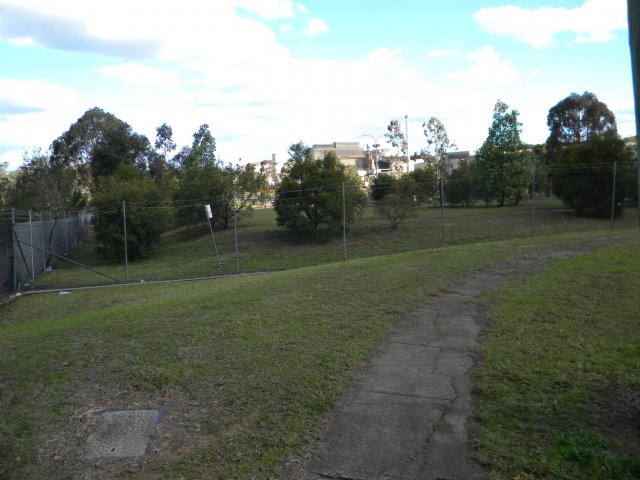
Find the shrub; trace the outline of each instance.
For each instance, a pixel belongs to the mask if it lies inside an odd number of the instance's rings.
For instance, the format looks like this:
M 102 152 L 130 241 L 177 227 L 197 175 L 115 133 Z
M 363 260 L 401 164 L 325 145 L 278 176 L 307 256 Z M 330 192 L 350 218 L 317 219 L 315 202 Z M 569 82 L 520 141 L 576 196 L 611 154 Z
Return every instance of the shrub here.
M 278 225 L 285 227 L 297 234 L 314 237 L 333 233 L 340 230 L 343 222 L 343 209 L 342 188 L 344 184 L 346 198 L 344 216 L 347 223 L 351 223 L 361 212 L 366 199 L 361 190 L 361 181 L 356 173 L 342 165 L 335 153 L 329 152 L 321 159 L 313 159 L 311 149 L 300 143 L 290 146 L 291 157 L 283 169 L 285 174 L 277 190 L 274 205 Z
M 411 176 L 404 176 L 394 182 L 393 186 L 387 194 L 382 199 L 377 202 L 377 209 L 382 216 L 388 219 L 392 230 L 396 230 L 402 220 L 414 214 L 417 204 L 416 197 L 416 193 L 418 186 L 415 181 Z
M 169 205 L 170 191 L 166 184 L 157 182 L 143 175 L 133 167 L 122 164 L 113 176 L 100 178 L 96 184 L 91 204 L 95 211 L 92 222 L 97 240 L 102 244 L 101 250 L 110 251 L 119 256 L 124 254 L 124 232 L 122 202 L 126 201 L 127 243 L 128 258 L 132 260 L 145 257 L 153 250 L 153 245 L 160 240 L 161 234 L 168 228 L 172 215 Z M 166 208 L 149 208 L 151 207 L 168 207 Z
M 593 215 L 599 217 L 607 217 L 611 215 L 611 211 L 613 176 L 613 164 L 617 161 L 617 171 L 614 214 L 616 218 L 621 215 L 624 200 L 632 195 L 634 191 L 634 182 L 633 155 L 621 139 L 614 135 L 593 136 L 589 141 L 568 146 L 563 149 L 559 158 L 551 168 L 552 188 L 553 193 L 557 196 L 568 206 L 575 209 L 578 214 Z

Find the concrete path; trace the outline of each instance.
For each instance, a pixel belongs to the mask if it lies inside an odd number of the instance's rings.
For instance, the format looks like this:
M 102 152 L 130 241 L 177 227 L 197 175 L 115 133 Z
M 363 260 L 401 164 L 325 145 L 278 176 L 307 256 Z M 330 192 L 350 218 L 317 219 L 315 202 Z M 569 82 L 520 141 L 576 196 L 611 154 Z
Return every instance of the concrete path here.
M 437 297 L 398 326 L 395 333 L 380 349 L 356 380 L 356 385 L 330 422 L 325 438 L 311 448 L 311 454 L 295 477 L 307 480 L 331 479 L 354 480 L 402 479 L 469 480 L 486 478 L 479 466 L 471 459 L 468 444 L 471 413 L 478 402 L 473 393 L 472 369 L 477 361 L 475 352 L 484 326 L 478 307 L 469 301 L 481 293 L 506 281 L 510 273 L 532 271 L 552 258 L 571 256 L 576 250 L 543 254 L 534 254 L 509 261 L 476 273 L 463 284 Z

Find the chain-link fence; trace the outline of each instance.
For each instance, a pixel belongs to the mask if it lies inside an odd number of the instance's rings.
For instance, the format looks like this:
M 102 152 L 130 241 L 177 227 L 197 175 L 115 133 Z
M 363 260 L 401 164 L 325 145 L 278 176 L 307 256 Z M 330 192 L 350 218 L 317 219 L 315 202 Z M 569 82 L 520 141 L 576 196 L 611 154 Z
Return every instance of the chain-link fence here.
M 622 200 L 627 202 L 622 210 L 616 195 L 614 174 L 610 192 L 602 197 L 612 212 L 609 218 L 579 215 L 556 198 L 538 192 L 522 197 L 516 205 L 488 206 L 476 201 L 472 206 L 451 206 L 441 185 L 408 196 L 396 195 L 392 188 L 381 197 L 377 191 L 364 192 L 338 185 L 288 192 L 266 202 L 261 194 L 259 203 L 248 197 L 230 197 L 198 200 L 188 204 L 154 205 L 121 202 L 81 216 L 3 212 L 0 225 L 0 269 L 4 290 L 29 288 L 38 290 L 204 278 L 233 274 L 281 270 L 336 261 L 437 248 L 444 246 L 570 232 L 638 227 L 637 193 Z
M 13 288 L 12 275 L 12 231 L 11 214 L 6 212 L 0 211 L 0 302 L 9 295 Z
M 41 272 L 52 272 L 54 260 L 64 261 L 65 257 L 81 243 L 88 229 L 91 216 L 87 214 L 75 215 L 64 212 L 60 213 L 49 212 L 43 213 L 12 211 L 0 211 L 0 273 L 2 280 L 2 295 L 6 296 L 12 291 L 24 289 L 31 286 Z

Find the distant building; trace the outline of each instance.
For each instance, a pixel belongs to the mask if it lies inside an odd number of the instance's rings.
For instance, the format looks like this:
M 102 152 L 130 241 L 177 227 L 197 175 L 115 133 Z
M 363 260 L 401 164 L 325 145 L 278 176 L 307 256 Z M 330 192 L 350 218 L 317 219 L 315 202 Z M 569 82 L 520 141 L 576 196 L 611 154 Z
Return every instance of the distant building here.
M 456 151 L 452 152 L 448 152 L 446 162 L 446 169 L 450 171 L 457 168 L 462 160 L 470 160 L 474 158 L 469 151 Z M 435 166 L 435 159 L 431 158 L 432 159 L 427 158 L 421 162 L 415 164 L 415 169 L 419 169 L 431 166 Z
M 250 164 L 254 166 L 256 172 L 260 173 L 264 175 L 270 187 L 273 187 L 278 184 L 279 180 L 278 172 L 277 170 L 276 155 L 272 154 L 272 160 L 264 160 L 257 162 L 251 162 Z
M 637 137 L 635 136 L 631 136 L 624 139 L 625 144 L 633 153 L 634 154 L 634 158 L 637 157 L 638 152 L 637 145 Z
M 334 152 L 340 160 L 343 165 L 354 167 L 360 176 L 364 177 L 368 171 L 373 170 L 373 163 L 372 152 L 367 152 L 363 150 L 358 142 L 335 142 L 328 144 L 315 144 L 312 146 L 314 158 L 323 158 L 327 152 Z

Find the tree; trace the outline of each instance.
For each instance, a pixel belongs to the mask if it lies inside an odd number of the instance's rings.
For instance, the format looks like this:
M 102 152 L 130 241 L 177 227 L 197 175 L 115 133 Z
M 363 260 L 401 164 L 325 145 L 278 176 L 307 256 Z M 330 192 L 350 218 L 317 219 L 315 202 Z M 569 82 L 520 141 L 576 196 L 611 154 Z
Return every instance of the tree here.
M 220 186 L 223 182 L 221 165 L 217 161 L 215 155 L 216 148 L 215 139 L 211 133 L 207 124 L 203 124 L 193 135 L 193 141 L 190 148 L 185 147 L 179 152 L 180 162 L 179 186 L 175 196 L 175 202 L 178 209 L 178 215 L 181 223 L 197 223 L 206 220 L 202 205 L 215 203 L 221 193 Z
M 178 216 L 178 221 L 183 224 L 194 224 L 206 221 L 205 213 L 203 209 L 205 204 L 214 204 L 219 201 L 219 187 L 222 182 L 222 170 L 218 165 L 212 164 L 199 165 L 197 164 L 190 164 L 181 172 L 178 187 L 174 197 L 174 203 L 176 207 Z
M 424 134 L 427 140 L 427 148 L 424 150 L 427 156 L 434 159 L 439 169 L 440 192 L 442 192 L 445 174 L 447 167 L 447 157 L 449 149 L 453 146 L 449 139 L 443 123 L 437 117 L 431 117 L 428 122 L 423 123 L 424 130 Z M 440 194 L 440 204 L 443 205 L 444 199 Z
M 415 193 L 417 201 L 420 203 L 432 202 L 435 198 L 439 196 L 438 174 L 435 168 L 431 166 L 425 166 L 425 167 L 417 169 L 409 174 L 416 182 L 416 189 Z
M 406 154 L 406 148 L 407 148 L 405 136 L 398 120 L 392 119 L 387 127 L 387 133 L 384 134 L 390 144 L 397 149 L 397 155 L 399 156 L 401 151 L 403 155 Z
M 90 157 L 90 164 L 92 177 L 95 182 L 98 178 L 113 175 L 121 164 L 133 166 L 142 173 L 147 173 L 148 165 L 153 162 L 154 152 L 146 136 L 133 132 L 131 127 L 123 122 L 104 132 L 100 139 L 95 142 Z
M 407 175 L 401 177 L 391 185 L 390 192 L 385 195 L 376 205 L 379 213 L 389 221 L 392 231 L 397 229 L 402 220 L 414 214 L 417 206 L 416 198 L 417 185 L 413 177 Z
M 76 172 L 72 167 L 61 164 L 51 164 L 49 156 L 37 148 L 30 154 L 24 153 L 23 162 L 15 177 L 15 184 L 13 188 L 10 201 L 14 207 L 24 210 L 59 212 L 65 210 L 71 210 L 78 211 L 86 206 L 87 196 L 76 186 Z
M 166 162 L 167 156 L 169 152 L 175 150 L 177 146 L 173 141 L 172 137 L 173 133 L 171 127 L 164 122 L 161 126 L 157 127 L 156 132 L 155 149 L 161 152 Z
M 156 139 L 154 145 L 156 151 L 155 155 L 151 156 L 149 164 L 149 172 L 152 177 L 159 178 L 163 176 L 167 170 L 168 166 L 168 153 L 175 150 L 177 146 L 173 141 L 172 136 L 173 132 L 171 127 L 165 123 L 164 123 L 156 129 Z
M 461 160 L 457 168 L 453 169 L 447 177 L 445 181 L 445 196 L 448 204 L 456 206 L 465 206 L 469 207 L 473 202 L 474 182 L 473 164 L 466 160 Z
M 546 141 L 546 152 L 545 163 L 547 167 L 551 166 L 560 158 L 563 148 L 569 145 L 589 141 L 593 135 L 599 135 L 607 133 L 617 134 L 617 129 L 615 117 L 606 104 L 598 100 L 595 94 L 586 91 L 581 95 L 572 93 L 549 110 L 547 118 L 547 124 L 551 133 Z M 551 191 L 551 183 L 550 170 L 547 169 L 546 188 L 545 192 L 548 196 Z
M 283 168 L 283 178 L 277 190 L 274 205 L 277 217 L 277 224 L 286 228 L 297 234 L 315 237 L 330 234 L 340 229 L 343 219 L 342 185 L 344 184 L 345 194 L 345 221 L 350 224 L 362 210 L 365 199 L 360 187 L 361 183 L 358 176 L 343 166 L 334 152 L 327 152 L 322 159 L 314 159 L 310 148 L 300 142 L 289 147 L 290 158 Z
M 386 173 L 379 173 L 374 179 L 371 186 L 370 193 L 371 199 L 376 202 L 382 200 L 385 196 L 393 191 L 394 186 L 397 181 L 397 177 Z
M 217 194 L 211 204 L 214 220 L 221 224 L 222 228 L 228 228 L 234 216 L 238 220 L 252 211 L 254 206 L 266 202 L 268 195 L 268 183 L 263 174 L 256 172 L 255 168 L 251 163 L 245 167 L 239 165 L 233 166 L 229 164 L 222 169 L 221 175 L 217 177 L 218 181 L 214 188 Z
M 616 218 L 621 214 L 624 200 L 632 196 L 635 189 L 635 178 L 633 154 L 617 136 L 610 133 L 605 135 L 593 136 L 587 141 L 575 143 L 564 148 L 559 159 L 551 166 L 552 185 L 553 193 L 563 200 L 566 205 L 575 209 L 578 214 L 610 217 L 613 192 L 613 165 L 616 161 L 616 182 L 614 204 L 614 214 Z
M 559 158 L 562 147 L 572 144 L 589 141 L 593 135 L 600 135 L 608 133 L 617 134 L 617 128 L 614 114 L 609 109 L 606 104 L 598 100 L 595 94 L 585 91 L 582 95 L 572 93 L 549 110 L 547 121 L 550 133 L 546 142 L 547 148 L 547 163 L 551 164 Z
M 519 203 L 525 194 L 529 179 L 528 169 L 529 159 L 520 139 L 521 124 L 518 120 L 519 113 L 515 110 L 510 110 L 507 104 L 498 100 L 494 107 L 493 120 L 486 139 L 476 154 L 474 169 L 476 176 L 476 194 L 488 204 L 496 200 L 501 207 L 508 201 Z
M 214 216 L 212 221 L 227 229 L 235 214 L 236 220 L 249 213 L 255 205 L 266 202 L 268 185 L 265 176 L 255 171 L 253 164 L 246 167 L 229 165 L 224 166 L 215 158 L 216 144 L 207 124 L 203 124 L 195 134 L 191 148 L 183 149 L 184 155 L 182 159 L 183 169 L 180 176 L 180 184 L 175 196 L 175 202 L 180 220 L 185 223 L 198 223 L 206 220 L 203 207 L 206 203 L 210 205 Z
M 163 232 L 168 228 L 173 213 L 170 208 L 170 191 L 161 184 L 145 176 L 132 165 L 120 163 L 113 175 L 97 179 L 91 202 L 94 212 L 92 222 L 96 238 L 101 244 L 100 250 L 112 252 L 116 256 L 124 255 L 124 230 L 122 204 L 124 200 L 127 206 L 126 215 L 127 246 L 128 258 L 132 260 L 146 257 L 153 252 L 153 247 L 160 239 Z
M 2 162 L 0 165 L 0 211 L 5 210 L 11 207 L 13 195 L 14 182 L 11 177 L 7 170 L 8 168 L 8 162 Z
M 78 186 L 86 194 L 90 189 L 93 178 L 90 165 L 93 154 L 94 147 L 103 141 L 107 133 L 117 128 L 124 129 L 130 128 L 127 124 L 112 114 L 104 111 L 97 106 L 88 110 L 60 136 L 51 144 L 51 163 L 56 166 L 60 165 L 74 168 L 78 174 L 76 180 Z
M 423 123 L 424 132 L 427 142 L 426 154 L 437 162 L 441 166 L 445 166 L 449 149 L 454 146 L 450 141 L 443 123 L 437 117 L 431 117 L 428 122 Z
M 215 165 L 217 162 L 215 155 L 216 149 L 216 143 L 215 139 L 211 133 L 208 124 L 204 124 L 199 127 L 197 132 L 192 135 L 194 139 L 190 150 L 184 161 L 184 169 L 194 165 L 198 166 L 211 165 Z

